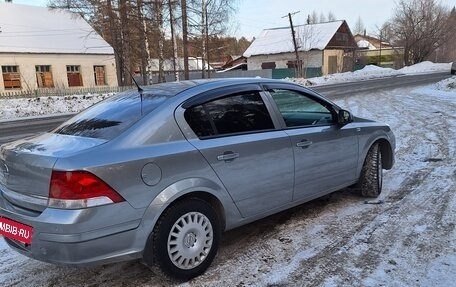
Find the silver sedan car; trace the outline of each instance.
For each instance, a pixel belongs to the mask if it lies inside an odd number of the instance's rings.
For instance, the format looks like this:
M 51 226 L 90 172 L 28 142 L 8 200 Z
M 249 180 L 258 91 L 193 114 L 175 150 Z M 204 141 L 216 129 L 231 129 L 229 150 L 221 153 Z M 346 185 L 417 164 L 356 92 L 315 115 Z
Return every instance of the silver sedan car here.
M 284 210 L 346 187 L 352 186 L 364 196 L 377 197 L 382 190 L 382 169 L 392 169 L 394 161 L 395 139 L 389 126 L 370 120 L 359 118 L 305 87 L 285 81 L 261 79 L 225 79 L 175 82 L 155 85 L 113 96 L 80 113 L 50 132 L 2 145 L 0 149 L 0 232 L 13 249 L 29 257 L 56 264 L 89 265 L 139 259 L 167 275 L 184 281 L 204 273 L 215 257 L 222 232 Z

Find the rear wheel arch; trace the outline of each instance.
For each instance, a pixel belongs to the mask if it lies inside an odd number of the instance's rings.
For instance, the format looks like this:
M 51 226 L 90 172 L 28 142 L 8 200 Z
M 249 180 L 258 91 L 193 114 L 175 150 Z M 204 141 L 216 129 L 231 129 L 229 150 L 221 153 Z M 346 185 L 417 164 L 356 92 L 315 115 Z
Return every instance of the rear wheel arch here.
M 364 159 L 362 169 L 357 183 L 352 187 L 363 196 L 368 197 L 377 197 L 380 195 L 382 188 L 383 175 L 382 174 L 383 157 L 383 153 L 381 149 L 381 145 L 379 141 L 375 141 L 370 147 Z
M 389 141 L 385 139 L 379 139 L 371 145 L 371 146 L 377 143 L 379 144 L 380 149 L 382 156 L 382 165 L 384 169 L 388 170 L 392 168 L 394 162 L 393 158 L 394 158 L 392 149 L 391 145 Z

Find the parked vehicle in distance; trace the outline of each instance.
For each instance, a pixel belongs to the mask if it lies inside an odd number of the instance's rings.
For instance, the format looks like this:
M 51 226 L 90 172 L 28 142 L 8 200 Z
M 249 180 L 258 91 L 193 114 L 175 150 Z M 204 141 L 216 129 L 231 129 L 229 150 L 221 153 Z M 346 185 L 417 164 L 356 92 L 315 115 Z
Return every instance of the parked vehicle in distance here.
M 186 81 L 153 85 L 140 91 L 131 91 L 117 94 L 89 108 L 48 133 L 1 145 L 0 150 L 0 230 L 9 246 L 26 256 L 51 263 L 87 266 L 140 258 L 150 266 L 156 267 L 168 276 L 184 280 L 200 275 L 209 267 L 216 254 L 222 232 L 273 214 L 352 185 L 364 196 L 377 197 L 382 189 L 382 169 L 392 169 L 394 161 L 395 139 L 389 126 L 370 120 L 358 118 L 311 90 L 291 82 L 253 78 Z
M 454 75 L 456 74 L 456 62 L 455 60 L 452 64 L 451 69 L 451 74 Z

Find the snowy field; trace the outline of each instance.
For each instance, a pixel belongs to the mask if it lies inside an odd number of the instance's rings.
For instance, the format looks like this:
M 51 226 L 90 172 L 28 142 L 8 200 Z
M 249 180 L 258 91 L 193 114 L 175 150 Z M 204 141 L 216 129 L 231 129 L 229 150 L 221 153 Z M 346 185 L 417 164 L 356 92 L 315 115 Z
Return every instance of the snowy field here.
M 237 229 L 224 234 L 218 256 L 205 274 L 179 286 L 414 286 L 454 286 L 456 281 L 456 165 L 456 76 L 438 83 L 419 88 L 403 88 L 356 95 L 336 100 L 337 104 L 352 111 L 355 115 L 385 122 L 391 126 L 397 139 L 396 163 L 393 169 L 385 172 L 383 191 L 378 201 L 366 203 L 364 199 L 348 190 L 341 190 L 330 195 Z M 148 269 L 136 261 L 89 268 L 60 267 L 33 260 L 11 251 L 0 237 L 0 286 L 166 286 L 179 284 L 150 273 Z

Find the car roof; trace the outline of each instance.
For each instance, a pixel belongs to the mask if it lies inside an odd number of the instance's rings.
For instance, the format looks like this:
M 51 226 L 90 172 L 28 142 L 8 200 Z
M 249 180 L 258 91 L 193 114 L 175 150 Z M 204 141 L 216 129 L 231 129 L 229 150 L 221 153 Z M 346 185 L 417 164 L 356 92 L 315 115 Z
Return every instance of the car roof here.
M 210 79 L 188 80 L 173 82 L 162 83 L 146 86 L 142 86 L 144 94 L 157 94 L 168 97 L 172 97 L 184 91 L 192 88 L 196 88 L 205 90 L 205 88 L 211 89 L 210 88 L 220 87 L 238 84 L 261 83 L 284 83 L 294 84 L 292 83 L 281 80 L 258 78 L 220 78 L 216 79 Z

